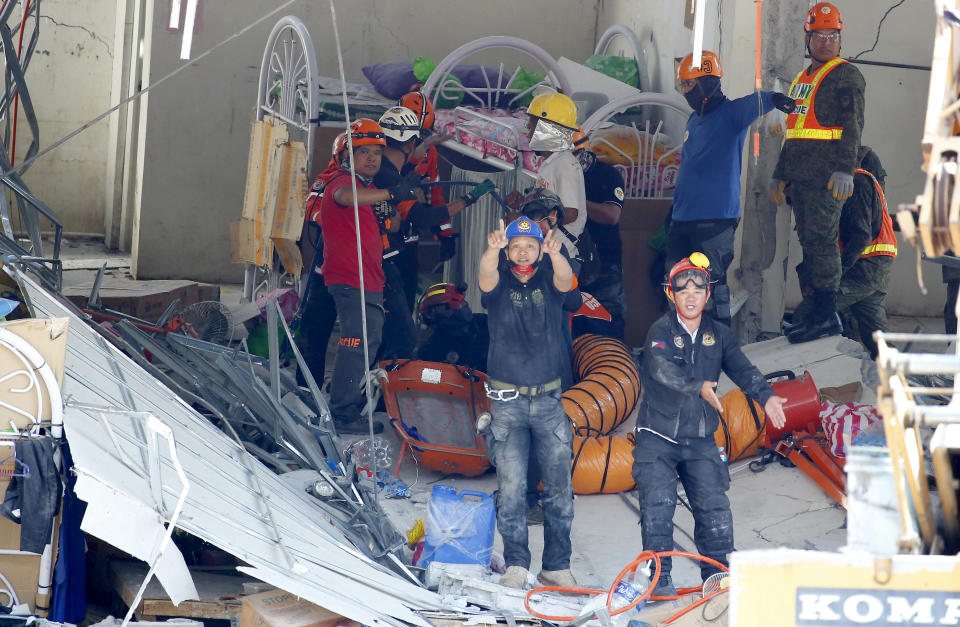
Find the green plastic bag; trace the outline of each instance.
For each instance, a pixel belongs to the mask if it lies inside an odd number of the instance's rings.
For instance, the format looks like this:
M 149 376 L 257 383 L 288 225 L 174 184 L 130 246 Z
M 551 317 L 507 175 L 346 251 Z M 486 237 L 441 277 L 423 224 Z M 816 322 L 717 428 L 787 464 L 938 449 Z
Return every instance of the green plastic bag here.
M 665 225 L 661 225 L 655 233 L 650 238 L 648 242 L 650 248 L 658 252 L 662 252 L 666 249 L 667 237 Z
M 436 63 L 429 58 L 420 56 L 415 59 L 413 65 L 413 73 L 416 79 L 421 82 L 425 82 L 436 67 Z
M 439 82 L 438 89 L 443 86 L 443 91 L 437 98 L 434 106 L 444 109 L 451 109 L 460 105 L 464 97 L 464 93 L 462 87 L 462 83 L 454 76 L 448 73 L 447 78 Z M 415 58 L 413 66 L 413 72 L 416 79 L 421 82 L 426 82 L 432 73 L 436 68 L 436 64 L 430 59 L 422 56 Z
M 639 71 L 635 60 L 634 59 L 613 55 L 593 55 L 585 63 L 586 67 L 616 79 L 633 87 L 639 88 Z
M 515 76 L 508 86 L 509 89 L 515 89 L 518 93 L 528 89 L 544 81 L 546 77 L 545 73 L 525 70 L 521 65 L 518 70 Z M 514 102 L 515 106 L 519 108 L 526 108 L 532 100 L 534 90 L 531 90 L 526 94 Z

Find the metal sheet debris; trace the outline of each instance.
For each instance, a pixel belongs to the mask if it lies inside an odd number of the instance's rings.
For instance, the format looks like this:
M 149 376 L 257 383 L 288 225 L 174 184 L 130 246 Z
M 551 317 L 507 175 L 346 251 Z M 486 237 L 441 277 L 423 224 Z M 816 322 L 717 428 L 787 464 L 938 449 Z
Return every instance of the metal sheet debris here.
M 182 486 L 169 452 L 162 446 L 152 448 L 142 417 L 147 413 L 169 427 L 190 488 L 176 526 L 238 557 L 250 566 L 244 570 L 267 582 L 300 595 L 311 602 L 368 625 L 430 624 L 417 612 L 445 609 L 439 597 L 378 563 L 353 543 L 341 511 L 289 486 L 268 468 L 250 458 L 244 449 L 74 314 L 71 307 L 29 278 L 8 268 L 19 282 L 35 317 L 71 317 L 64 383 L 64 422 L 78 475 L 83 478 L 83 495 L 91 500 L 89 509 L 109 508 L 116 512 L 116 525 L 90 523 L 103 540 L 125 546 L 131 541 L 125 523 L 134 512 L 128 504 L 131 500 L 154 511 L 164 521 L 170 520 Z M 171 586 L 168 593 L 182 597 L 184 592 Z

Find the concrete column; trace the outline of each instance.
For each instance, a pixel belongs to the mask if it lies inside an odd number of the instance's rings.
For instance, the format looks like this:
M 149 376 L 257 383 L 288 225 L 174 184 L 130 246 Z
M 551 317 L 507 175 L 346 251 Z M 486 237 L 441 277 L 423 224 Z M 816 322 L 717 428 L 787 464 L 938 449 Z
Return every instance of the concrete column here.
M 775 330 L 783 313 L 788 267 L 787 256 L 792 214 L 788 208 L 777 209 L 770 197 L 771 176 L 779 156 L 781 139 L 761 128 L 759 161 L 754 165 L 752 130 L 747 139 L 747 148 L 744 162 L 746 174 L 742 194 L 743 207 L 740 244 L 740 265 L 736 272 L 740 290 L 747 292 L 748 297 L 736 320 L 736 329 L 742 343 L 753 341 L 762 330 Z M 776 79 L 780 79 L 780 89 L 786 91 L 793 77 L 805 64 L 805 50 L 802 26 L 808 7 L 804 0 L 793 0 L 789 2 L 763 2 L 762 89 L 773 90 Z

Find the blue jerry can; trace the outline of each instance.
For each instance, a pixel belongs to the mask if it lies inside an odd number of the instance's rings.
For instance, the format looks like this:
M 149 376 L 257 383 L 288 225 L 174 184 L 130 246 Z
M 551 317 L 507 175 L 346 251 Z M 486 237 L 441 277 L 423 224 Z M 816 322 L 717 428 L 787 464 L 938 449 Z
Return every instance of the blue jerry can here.
M 462 564 L 479 564 L 489 569 L 493 543 L 495 516 L 495 507 L 492 495 L 480 491 L 464 490 L 459 493 L 451 486 L 435 485 L 433 489 L 429 508 L 423 552 L 419 565 L 424 568 L 432 561 Z

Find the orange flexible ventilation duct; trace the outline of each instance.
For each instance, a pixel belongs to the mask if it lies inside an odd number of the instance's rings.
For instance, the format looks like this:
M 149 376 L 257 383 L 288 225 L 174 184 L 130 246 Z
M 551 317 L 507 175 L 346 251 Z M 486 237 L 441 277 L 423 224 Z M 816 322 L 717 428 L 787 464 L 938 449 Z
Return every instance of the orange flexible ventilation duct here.
M 605 435 L 621 424 L 631 413 L 640 395 L 640 379 L 637 367 L 626 345 L 621 341 L 608 337 L 591 334 L 579 336 L 573 343 L 574 367 L 579 382 L 564 392 L 563 401 L 566 412 L 573 424 L 576 433 L 584 435 Z
M 573 447 L 574 455 L 572 466 L 572 478 L 574 493 L 579 494 L 610 494 L 631 490 L 636 486 L 631 473 L 633 461 L 633 437 L 607 435 L 586 437 L 574 435 Z
M 603 336 L 589 334 L 578 337 L 573 343 L 574 367 L 579 382 L 564 392 L 563 402 L 574 432 L 572 472 L 574 492 L 578 494 L 608 494 L 631 490 L 636 485 L 631 474 L 633 461 L 631 437 L 608 435 L 611 431 L 622 423 L 632 412 L 640 394 L 640 379 L 637 367 L 625 344 L 618 340 Z

